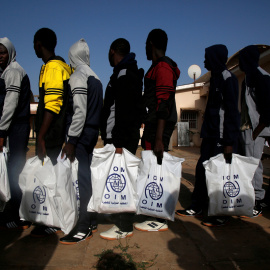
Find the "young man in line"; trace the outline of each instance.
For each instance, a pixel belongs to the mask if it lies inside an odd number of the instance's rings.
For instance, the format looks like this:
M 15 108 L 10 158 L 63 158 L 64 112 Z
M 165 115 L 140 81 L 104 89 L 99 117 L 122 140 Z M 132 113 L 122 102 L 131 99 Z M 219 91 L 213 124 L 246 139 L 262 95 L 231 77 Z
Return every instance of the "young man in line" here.
M 143 121 L 145 125 L 142 141 L 142 144 L 145 150 L 152 150 L 157 157 L 159 163 L 163 162 L 162 161 L 164 151 L 168 151 L 169 142 L 177 120 L 177 115 L 175 99 L 176 84 L 181 72 L 174 61 L 165 55 L 167 47 L 168 38 L 166 32 L 160 29 L 154 29 L 149 34 L 146 41 L 146 55 L 148 60 L 152 61 L 152 64 L 150 68 L 147 72 L 144 79 L 144 92 L 143 99 L 144 119 Z M 142 231 L 164 231 L 168 230 L 167 222 L 163 219 L 156 219 L 150 218 L 144 222 L 135 224 L 135 228 Z
M 201 155 L 197 163 L 195 178 L 195 186 L 192 195 L 192 201 L 191 206 L 184 210 L 177 210 L 176 213 L 181 216 L 193 216 L 200 215 L 204 207 L 207 206 L 208 200 L 208 195 L 206 186 L 205 171 L 203 166 L 203 162 L 218 154 L 223 153 L 226 160 L 230 162 L 233 153 L 237 152 L 238 141 L 239 139 L 240 115 L 238 109 L 238 82 L 236 77 L 227 69 L 226 65 L 228 54 L 227 46 L 218 44 L 220 45 L 214 45 L 205 49 L 205 59 L 204 63 L 207 70 L 211 71 L 209 94 L 204 117 L 204 121 L 201 130 L 201 138 L 203 138 L 201 146 Z M 210 217 L 203 221 L 203 224 L 207 226 L 218 226 L 225 225 L 228 221 L 230 217 Z
M 37 136 L 36 145 L 36 152 L 41 161 L 47 156 L 49 157 L 54 165 L 57 163 L 57 158 L 60 153 L 65 138 L 66 120 L 66 113 L 68 98 L 68 83 L 71 73 L 71 69 L 65 62 L 63 58 L 55 55 L 55 49 L 57 42 L 56 34 L 50 29 L 46 28 L 41 28 L 35 33 L 34 40 L 34 49 L 38 58 L 41 58 L 44 63 L 40 71 L 39 84 L 39 102 L 36 117 L 36 132 Z M 49 228 L 45 226 L 37 226 L 31 233 L 32 236 L 37 237 L 44 237 L 58 232 L 59 228 Z
M 3 146 L 7 146 L 9 149 L 9 154 L 7 167 L 11 193 L 11 198 L 4 212 L 0 214 L 1 229 L 26 229 L 32 224 L 29 222 L 20 220 L 19 214 L 19 210 L 22 194 L 18 182 L 20 174 L 26 162 L 26 155 L 30 129 L 30 98 L 31 92 L 29 79 L 25 71 L 16 61 L 16 52 L 12 42 L 7 38 L 0 38 L 0 152 L 3 152 Z
M 259 66 L 259 62 L 260 54 L 257 46 L 251 45 L 246 47 L 239 52 L 239 66 L 242 71 L 245 72 L 245 79 L 242 84 L 241 99 L 241 133 L 243 150 L 245 156 L 251 156 L 260 159 L 260 163 L 254 175 L 252 182 L 255 192 L 255 206 L 253 210 L 253 218 L 262 215 L 262 210 L 261 203 L 265 196 L 265 192 L 262 186 L 263 184 L 263 166 L 261 160 L 265 141 L 265 137 L 270 137 L 270 109 L 269 105 L 270 95 L 270 74 L 268 73 Z
M 122 154 L 122 148 L 126 148 L 130 152 L 135 155 L 137 149 L 140 136 L 139 130 L 141 125 L 140 109 L 142 93 L 142 83 L 144 72 L 143 70 L 138 68 L 134 53 L 130 53 L 130 43 L 125 39 L 119 38 L 112 43 L 109 50 L 109 60 L 110 64 L 114 69 L 106 90 L 103 109 L 102 110 L 101 133 L 104 144 L 113 144 L 116 149 L 116 153 Z M 129 237 L 133 235 L 133 213 L 123 213 L 115 215 L 115 221 L 116 225 L 109 230 L 100 234 L 101 238 L 108 240 L 115 240 L 121 238 Z
M 78 180 L 80 207 L 79 212 L 79 219 L 73 230 L 67 235 L 60 239 L 60 243 L 65 244 L 74 244 L 92 237 L 92 232 L 97 230 L 96 214 L 87 212 L 87 206 L 92 195 L 91 173 L 90 168 L 93 150 L 98 139 L 100 120 L 100 115 L 103 104 L 103 91 L 101 82 L 97 76 L 90 67 L 90 53 L 89 48 L 84 39 L 80 39 L 79 41 L 72 45 L 69 51 L 69 60 L 72 67 L 75 71 L 71 76 L 69 82 L 70 90 L 68 107 L 67 112 L 67 141 L 62 152 L 62 157 L 66 156 L 72 163 L 76 157 L 78 161 Z

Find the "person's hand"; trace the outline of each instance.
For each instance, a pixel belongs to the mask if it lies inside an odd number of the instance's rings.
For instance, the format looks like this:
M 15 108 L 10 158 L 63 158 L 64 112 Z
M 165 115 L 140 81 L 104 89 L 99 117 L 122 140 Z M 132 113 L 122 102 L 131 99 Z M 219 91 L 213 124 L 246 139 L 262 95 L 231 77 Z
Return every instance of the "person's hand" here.
M 0 152 L 3 152 L 4 141 L 5 139 L 4 138 L 0 138 Z
M 123 150 L 122 148 L 116 148 L 115 153 L 120 154 L 122 154 Z
M 224 157 L 226 161 L 226 163 L 227 163 L 231 164 L 233 149 L 233 147 L 231 146 L 224 146 Z
M 158 165 L 159 163 L 161 166 L 162 162 L 163 155 L 164 149 L 164 145 L 162 141 L 163 140 L 156 140 L 155 143 L 154 149 L 153 151 L 157 158 Z
M 66 153 L 66 157 L 69 158 L 70 162 L 73 162 L 75 159 L 76 152 L 75 149 L 75 145 L 74 145 L 70 143 L 66 143 L 63 149 L 62 150 L 61 158 L 63 158 Z
M 44 158 L 46 157 L 46 153 L 45 140 L 43 138 L 39 137 L 37 141 L 37 154 L 40 160 L 43 162 Z

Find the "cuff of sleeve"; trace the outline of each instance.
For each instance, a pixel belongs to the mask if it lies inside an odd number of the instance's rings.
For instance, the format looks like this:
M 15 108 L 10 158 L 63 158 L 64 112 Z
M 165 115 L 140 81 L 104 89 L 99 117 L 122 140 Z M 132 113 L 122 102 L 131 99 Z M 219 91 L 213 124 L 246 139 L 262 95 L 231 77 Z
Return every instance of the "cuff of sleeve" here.
M 7 131 L 3 130 L 0 130 L 0 138 L 6 138 L 7 136 Z
M 74 145 L 76 145 L 79 139 L 79 137 L 77 137 L 69 136 L 68 143 L 70 143 Z

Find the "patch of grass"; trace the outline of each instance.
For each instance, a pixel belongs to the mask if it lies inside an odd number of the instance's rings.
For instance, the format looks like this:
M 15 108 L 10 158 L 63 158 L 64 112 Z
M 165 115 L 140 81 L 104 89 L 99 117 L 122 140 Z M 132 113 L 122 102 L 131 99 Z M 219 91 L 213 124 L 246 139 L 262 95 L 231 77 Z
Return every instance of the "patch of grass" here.
M 103 251 L 100 254 L 94 255 L 100 258 L 99 259 L 111 254 L 119 254 L 119 252 L 115 253 L 116 250 L 119 250 L 123 261 L 128 264 L 133 265 L 139 270 L 144 270 L 149 268 L 155 265 L 158 254 L 156 254 L 154 258 L 146 261 L 136 262 L 134 260 L 132 256 L 129 252 L 130 249 L 138 249 L 141 247 L 136 243 L 135 243 L 131 246 L 129 245 L 129 241 L 130 239 L 125 238 L 125 243 L 123 244 L 120 238 L 118 241 L 120 243 L 112 248 L 114 249 L 101 250 Z M 132 269 L 134 268 L 130 268 L 128 269 Z M 110 268 L 113 269 L 115 268 Z M 123 268 L 118 268 L 121 269 Z

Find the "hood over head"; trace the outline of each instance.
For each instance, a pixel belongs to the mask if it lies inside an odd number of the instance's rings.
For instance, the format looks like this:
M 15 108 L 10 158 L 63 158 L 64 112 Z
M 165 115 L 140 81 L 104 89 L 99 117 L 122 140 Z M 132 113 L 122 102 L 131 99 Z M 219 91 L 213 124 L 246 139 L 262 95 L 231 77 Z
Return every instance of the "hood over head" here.
M 90 51 L 88 46 L 85 40 L 83 39 L 81 39 L 72 45 L 69 51 L 69 60 L 71 65 L 75 70 L 77 66 L 82 65 L 86 65 L 90 66 Z
M 260 52 L 259 51 L 257 46 L 255 45 L 251 45 L 246 47 L 239 52 L 239 66 L 241 70 L 248 74 L 255 71 L 259 65 Z
M 226 64 L 228 56 L 228 51 L 226 46 L 221 44 L 217 44 L 209 47 L 205 49 L 205 58 L 208 62 L 208 64 L 207 68 L 212 71 L 210 72 L 212 73 L 220 73 L 227 69 Z
M 16 51 L 14 46 L 12 42 L 6 37 L 2 38 L 0 38 L 0 44 L 4 45 L 6 48 L 8 52 L 9 56 L 8 64 L 6 65 L 8 65 L 12 62 L 16 61 Z

